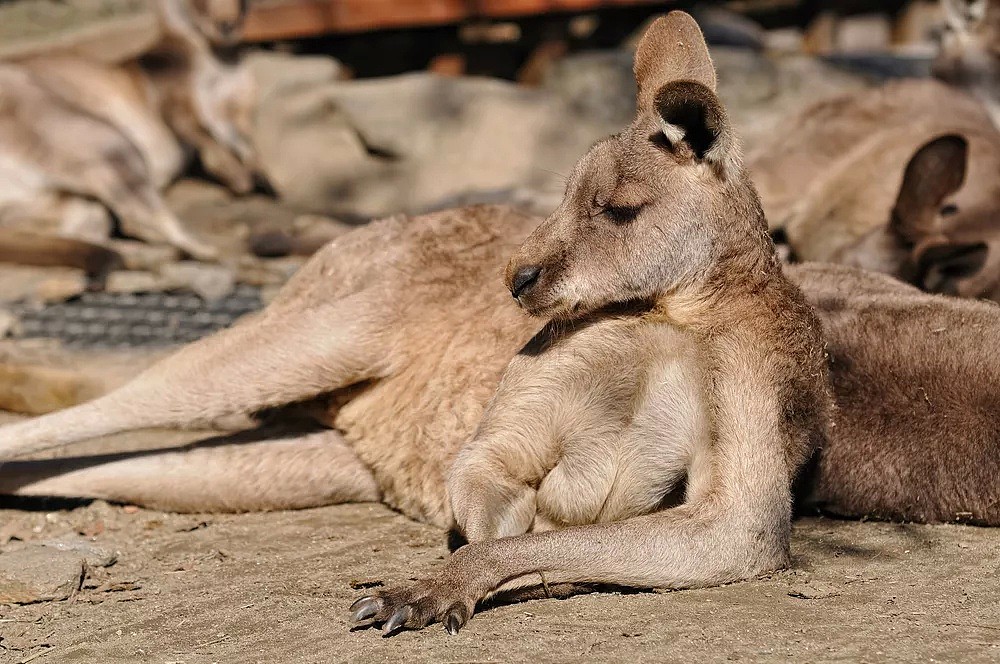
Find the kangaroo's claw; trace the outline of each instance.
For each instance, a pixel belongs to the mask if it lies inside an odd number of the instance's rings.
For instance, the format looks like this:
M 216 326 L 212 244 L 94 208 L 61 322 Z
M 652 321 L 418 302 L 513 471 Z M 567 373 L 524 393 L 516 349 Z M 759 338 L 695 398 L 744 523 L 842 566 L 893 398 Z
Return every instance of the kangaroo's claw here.
M 370 618 L 376 615 L 381 607 L 382 603 L 380 599 L 372 596 L 366 596 L 359 599 L 352 604 L 350 608 L 352 612 L 352 618 L 354 622 L 359 622 Z
M 456 585 L 439 582 L 423 581 L 399 590 L 388 590 L 360 598 L 350 606 L 354 621 L 372 619 L 374 624 L 381 625 L 384 636 L 391 636 L 405 629 L 420 629 L 436 622 L 442 622 L 448 634 L 455 635 L 466 624 L 472 615 L 475 602 L 473 598 L 460 597 L 461 591 Z

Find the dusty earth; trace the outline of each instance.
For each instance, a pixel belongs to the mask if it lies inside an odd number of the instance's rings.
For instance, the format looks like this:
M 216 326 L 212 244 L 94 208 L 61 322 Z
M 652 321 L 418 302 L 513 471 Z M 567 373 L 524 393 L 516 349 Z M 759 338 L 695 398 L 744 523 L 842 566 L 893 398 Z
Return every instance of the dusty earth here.
M 400 583 L 435 571 L 447 555 L 446 534 L 373 504 L 333 506 L 302 511 L 235 515 L 176 515 L 99 502 L 78 506 L 7 503 L 0 510 L 0 559 L 28 542 L 63 540 L 85 543 L 118 554 L 115 565 L 88 569 L 80 590 L 66 601 L 0 606 L 0 662 L 146 662 L 198 664 L 215 662 L 634 661 L 1000 661 L 1000 530 L 948 525 L 932 526 L 853 522 L 819 518 L 801 519 L 794 524 L 794 568 L 761 580 L 712 589 L 663 593 L 597 593 L 560 600 L 540 600 L 485 609 L 456 637 L 450 637 L 438 626 L 385 639 L 378 630 L 351 628 L 346 607 L 367 588 Z M 83 452 L 104 448 L 173 445 L 204 437 L 205 433 L 151 432 L 87 444 Z

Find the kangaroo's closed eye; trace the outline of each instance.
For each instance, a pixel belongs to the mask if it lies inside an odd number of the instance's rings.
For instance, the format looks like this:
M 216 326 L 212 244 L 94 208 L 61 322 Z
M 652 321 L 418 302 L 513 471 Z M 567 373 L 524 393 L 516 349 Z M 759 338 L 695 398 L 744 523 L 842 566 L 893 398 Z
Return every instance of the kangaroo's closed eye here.
M 616 224 L 625 224 L 634 221 L 642 207 L 641 205 L 627 206 L 605 205 L 602 211 L 605 216 L 611 221 Z

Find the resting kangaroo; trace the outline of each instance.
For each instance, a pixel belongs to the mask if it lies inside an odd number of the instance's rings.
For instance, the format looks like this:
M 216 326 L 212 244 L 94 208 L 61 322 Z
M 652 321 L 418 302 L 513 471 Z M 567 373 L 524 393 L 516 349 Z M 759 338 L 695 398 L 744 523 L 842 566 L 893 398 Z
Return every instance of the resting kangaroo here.
M 905 80 L 819 102 L 789 121 L 787 129 L 749 161 L 771 228 L 782 228 L 796 258 L 858 265 L 890 273 L 927 290 L 976 297 L 1000 297 L 1000 254 L 987 248 L 997 243 L 1000 224 L 1000 132 L 991 120 L 990 108 L 1000 102 L 998 71 L 1000 2 L 948 0 L 943 3 L 951 20 L 936 71 L 955 86 L 932 80 Z M 947 141 L 928 147 L 947 136 L 957 137 L 965 147 L 948 150 Z M 921 193 L 922 182 L 933 183 L 933 193 Z
M 9 494 L 95 496 L 176 510 L 240 510 L 300 507 L 346 501 L 380 500 L 414 518 L 464 531 L 472 543 L 457 552 L 436 581 L 364 599 L 355 608 L 358 617 L 373 617 L 390 630 L 444 619 L 453 631 L 470 616 L 475 602 L 511 579 L 591 580 L 647 587 L 704 585 L 739 579 L 787 565 L 793 479 L 801 503 L 852 516 L 1000 524 L 998 429 L 1000 370 L 990 353 L 1000 326 L 1000 309 L 983 303 L 927 295 L 887 277 L 836 266 L 798 266 L 786 271 L 806 295 L 782 274 L 732 132 L 714 92 L 715 76 L 703 39 L 690 17 L 677 11 L 653 24 L 636 51 L 639 112 L 629 129 L 596 145 L 575 170 L 562 205 L 543 224 L 507 208 L 483 207 L 382 220 L 344 235 L 320 250 L 261 315 L 183 349 L 123 387 L 84 405 L 0 429 L 0 458 L 6 459 L 99 435 L 144 427 L 189 425 L 222 416 L 303 402 L 333 428 L 263 440 L 223 440 L 195 448 L 101 458 L 5 463 L 0 488 Z M 507 257 L 522 243 L 507 267 L 507 283 L 524 310 L 553 319 L 545 325 L 521 313 L 498 282 Z
M 40 223 L 54 232 L 99 241 L 108 235 L 108 210 L 116 217 L 123 233 L 146 241 L 170 243 L 198 258 L 212 258 L 216 250 L 192 236 L 166 206 L 158 191 L 181 173 L 189 150 L 197 151 L 205 168 L 239 193 L 252 189 L 254 153 L 247 140 L 254 93 L 248 70 L 219 61 L 201 30 L 235 31 L 242 16 L 236 9 L 204 7 L 188 0 L 159 0 L 157 6 L 164 34 L 159 45 L 148 54 L 116 67 L 69 56 L 42 56 L 0 64 L 0 216 L 0 225 L 38 230 Z

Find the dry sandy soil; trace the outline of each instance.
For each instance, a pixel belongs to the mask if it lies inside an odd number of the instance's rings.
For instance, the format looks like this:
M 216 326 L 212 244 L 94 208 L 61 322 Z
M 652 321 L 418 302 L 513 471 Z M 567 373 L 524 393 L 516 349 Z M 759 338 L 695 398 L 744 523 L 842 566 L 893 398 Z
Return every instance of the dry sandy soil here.
M 794 528 L 794 567 L 770 578 L 719 588 L 668 593 L 588 594 L 561 600 L 540 600 L 482 610 L 457 637 L 449 637 L 439 626 L 386 639 L 377 630 L 351 627 L 346 607 L 369 587 L 400 583 L 435 571 L 447 554 L 446 533 L 411 521 L 379 505 L 347 505 L 292 512 L 236 515 L 174 515 L 98 502 L 74 508 L 0 509 L 0 543 L 12 537 L 32 541 L 69 538 L 117 552 L 117 564 L 89 571 L 81 590 L 67 601 L 0 607 L 0 662 L 158 662 L 162 663 L 261 662 L 699 661 L 1000 661 L 1000 530 L 967 527 L 861 523 L 818 518 L 799 519 Z M 178 444 L 198 434 L 143 433 L 146 444 Z

